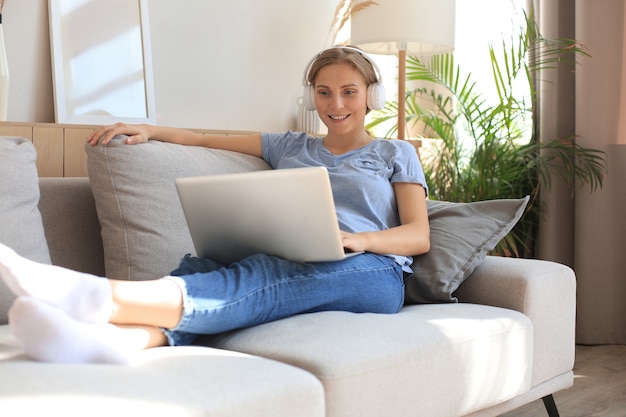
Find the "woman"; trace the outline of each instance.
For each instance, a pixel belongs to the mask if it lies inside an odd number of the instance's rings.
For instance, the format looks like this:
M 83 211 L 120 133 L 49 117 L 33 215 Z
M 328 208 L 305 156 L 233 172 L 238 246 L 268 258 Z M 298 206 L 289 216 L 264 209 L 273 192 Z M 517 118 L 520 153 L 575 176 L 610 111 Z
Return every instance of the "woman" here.
M 145 125 L 118 124 L 100 128 L 86 140 L 93 146 L 106 145 L 115 135 L 128 135 L 127 144 L 140 144 L 149 139 L 235 151 L 261 157 L 277 169 L 320 165 L 328 167 L 344 246 L 347 250 L 365 253 L 338 262 L 296 263 L 260 253 L 230 265 L 220 265 L 207 259 L 185 257 L 176 271 L 170 276 L 150 281 L 120 281 L 104 279 L 58 267 L 38 264 L 22 258 L 6 246 L 0 245 L 0 275 L 18 297 L 8 314 L 12 332 L 30 356 L 40 361 L 87 363 L 126 363 L 129 352 L 157 346 L 190 344 L 200 334 L 215 334 L 308 312 L 338 310 L 354 312 L 395 313 L 403 306 L 404 280 L 410 273 L 411 256 L 428 252 L 430 243 L 426 204 L 426 186 L 423 172 L 413 147 L 405 142 L 373 139 L 364 128 L 366 113 L 380 101 L 380 75 L 372 61 L 359 50 L 351 47 L 337 47 L 323 51 L 312 60 L 305 72 L 305 93 L 329 131 L 323 139 L 295 133 L 219 137 L 199 135 L 186 130 Z

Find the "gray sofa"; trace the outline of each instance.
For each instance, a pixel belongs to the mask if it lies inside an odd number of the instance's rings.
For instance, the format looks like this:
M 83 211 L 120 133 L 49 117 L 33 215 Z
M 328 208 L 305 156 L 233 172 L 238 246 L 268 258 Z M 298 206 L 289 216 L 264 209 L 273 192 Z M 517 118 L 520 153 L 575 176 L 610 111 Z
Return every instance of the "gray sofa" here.
M 328 312 L 302 315 L 255 327 L 199 339 L 196 346 L 155 348 L 133 355 L 130 366 L 48 364 L 35 362 L 26 357 L 9 334 L 8 325 L 0 325 L 0 409 L 5 416 L 47 415 L 52 416 L 299 416 L 358 417 L 373 416 L 495 416 L 568 387 L 573 384 L 575 300 L 575 278 L 572 270 L 562 265 L 545 261 L 483 256 L 488 248 L 482 247 L 478 259 L 453 286 L 453 302 L 414 303 L 412 295 L 398 315 L 386 315 Z M 163 268 L 174 269 L 177 257 L 193 251 L 175 198 L 171 178 L 178 176 L 267 169 L 264 163 L 236 154 L 157 143 L 129 147 L 115 140 L 111 146 L 88 149 L 90 178 L 37 178 L 32 147 L 28 141 L 0 136 L 0 241 L 34 259 L 115 278 L 142 279 L 156 278 Z M 0 324 L 6 323 L 6 310 L 14 298 L 3 285 L 0 289 Z

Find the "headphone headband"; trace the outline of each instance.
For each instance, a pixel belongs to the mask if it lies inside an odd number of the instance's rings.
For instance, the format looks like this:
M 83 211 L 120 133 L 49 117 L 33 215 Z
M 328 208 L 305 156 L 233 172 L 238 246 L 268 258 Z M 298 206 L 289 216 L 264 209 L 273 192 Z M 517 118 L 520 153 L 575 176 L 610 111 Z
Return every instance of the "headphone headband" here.
M 309 110 L 315 110 L 315 106 L 313 96 L 313 85 L 309 83 L 308 78 L 310 70 L 314 63 L 321 55 L 330 50 L 339 49 L 349 50 L 357 53 L 367 60 L 373 68 L 376 75 L 376 82 L 368 86 L 368 91 L 367 104 L 370 109 L 377 110 L 384 108 L 385 104 L 385 90 L 383 85 L 381 72 L 378 66 L 372 58 L 368 56 L 365 52 L 357 48 L 350 46 L 335 46 L 326 49 L 315 55 L 307 64 L 304 71 L 302 82 L 304 88 L 303 93 L 303 100 L 305 107 Z
M 333 46 L 335 47 L 328 48 L 320 52 L 313 57 L 308 63 L 305 68 L 302 81 L 304 87 L 309 86 L 308 76 L 311 68 L 314 62 L 323 54 L 330 50 L 339 49 L 350 50 L 357 53 L 367 60 L 371 64 L 375 71 L 377 80 L 376 83 L 378 84 L 382 84 L 382 77 L 381 72 L 378 66 L 372 58 L 368 56 L 365 52 L 357 48 L 350 46 Z

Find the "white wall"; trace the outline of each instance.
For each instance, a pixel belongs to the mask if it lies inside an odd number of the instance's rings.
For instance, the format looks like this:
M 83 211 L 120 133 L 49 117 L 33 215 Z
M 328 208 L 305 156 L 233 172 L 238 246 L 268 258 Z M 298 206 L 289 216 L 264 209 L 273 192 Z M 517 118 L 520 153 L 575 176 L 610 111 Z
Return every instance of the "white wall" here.
M 157 121 L 158 125 L 197 128 L 278 131 L 294 128 L 303 67 L 315 53 L 329 45 L 328 34 L 337 0 L 180 0 L 176 2 L 165 0 L 149 0 Z M 3 26 L 11 77 L 8 117 L 9 121 L 54 122 L 54 111 L 46 0 L 7 0 L 3 12 Z M 93 30 L 106 22 L 93 21 Z
M 8 112 L 7 116 L 9 121 L 23 121 L 54 122 L 54 117 L 51 64 L 48 29 L 47 0 L 6 0 L 3 12 L 3 29 L 7 56 L 9 65 L 10 79 Z

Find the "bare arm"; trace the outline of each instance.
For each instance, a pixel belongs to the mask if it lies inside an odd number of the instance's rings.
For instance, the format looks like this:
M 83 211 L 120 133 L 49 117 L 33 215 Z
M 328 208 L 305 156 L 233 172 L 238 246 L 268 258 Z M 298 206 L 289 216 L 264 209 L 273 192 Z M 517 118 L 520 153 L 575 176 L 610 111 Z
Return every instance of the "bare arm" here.
M 109 126 L 104 126 L 96 130 L 87 138 L 87 142 L 93 146 L 100 144 L 106 145 L 114 137 L 118 135 L 128 135 L 126 142 L 129 144 L 137 144 L 146 142 L 150 139 L 184 145 L 197 146 L 234 151 L 260 157 L 262 157 L 262 151 L 261 138 L 260 134 L 240 135 L 204 135 L 188 130 L 176 128 L 163 127 L 144 124 L 133 125 L 119 123 Z
M 356 251 L 367 251 L 382 254 L 392 254 L 409 256 L 422 254 L 428 252 L 430 248 L 430 234 L 425 191 L 423 187 L 417 184 L 407 183 L 395 183 L 394 187 L 399 213 L 401 225 L 386 230 L 373 232 L 353 233 L 342 232 L 344 247 Z

